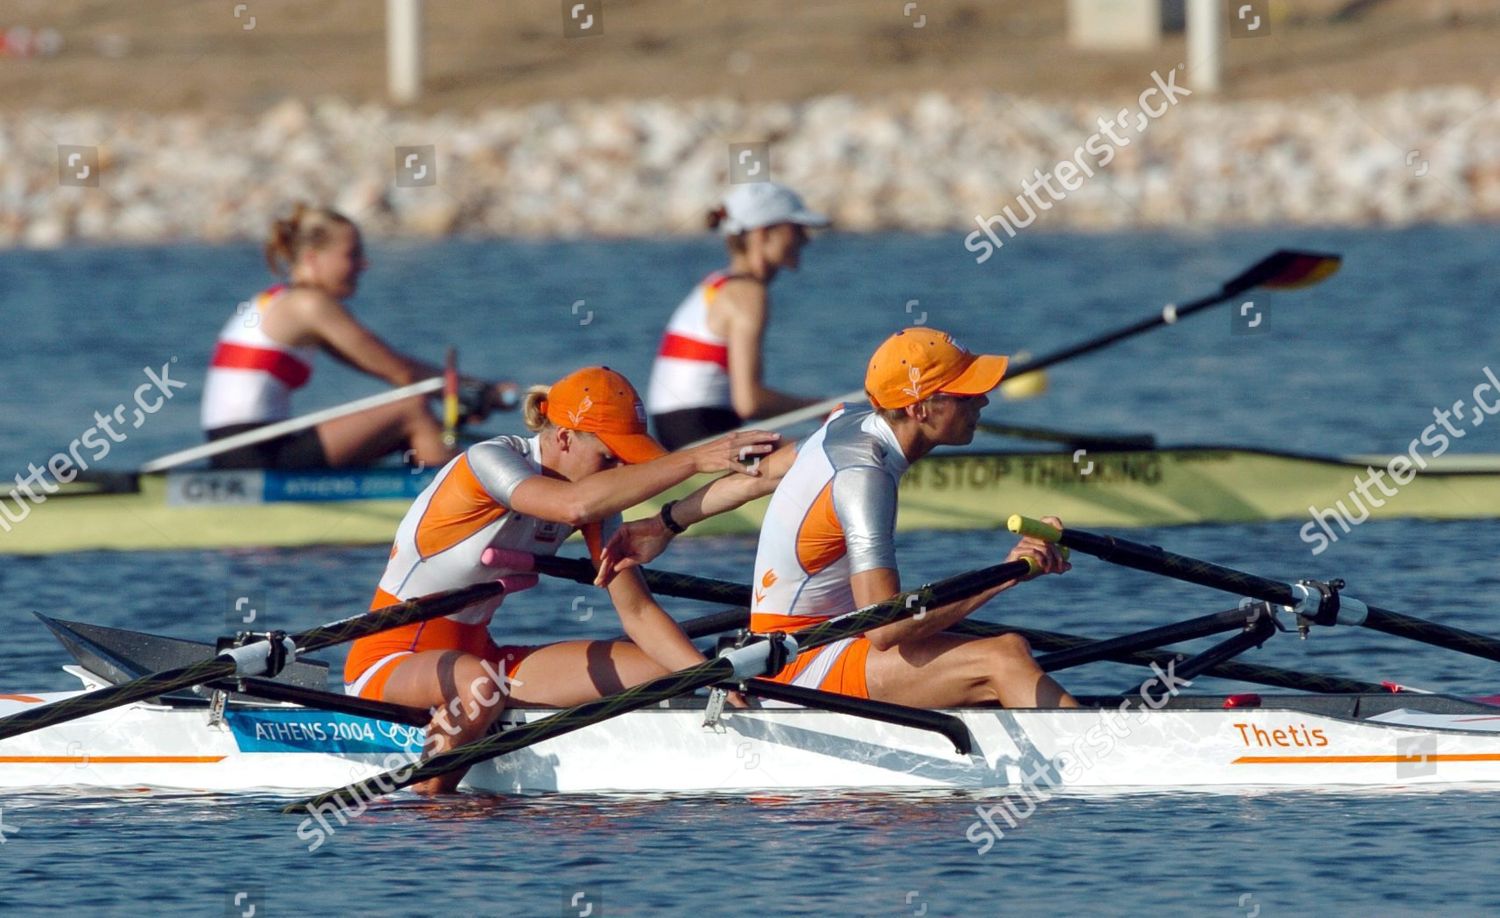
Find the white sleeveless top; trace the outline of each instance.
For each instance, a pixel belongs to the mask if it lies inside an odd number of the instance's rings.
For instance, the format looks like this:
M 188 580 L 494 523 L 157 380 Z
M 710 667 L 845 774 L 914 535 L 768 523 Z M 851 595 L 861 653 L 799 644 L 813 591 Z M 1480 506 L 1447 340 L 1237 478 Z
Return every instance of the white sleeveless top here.
M 675 310 L 662 337 L 649 382 L 646 403 L 649 415 L 658 415 L 690 408 L 732 408 L 728 370 L 728 339 L 711 332 L 708 321 L 708 309 L 730 277 L 717 271 L 696 286 Z
M 265 314 L 277 298 L 287 290 L 286 285 L 275 285 L 241 304 L 220 333 L 205 381 L 201 407 L 201 426 L 205 431 L 240 424 L 265 424 L 287 419 L 291 416 L 291 393 L 306 384 L 312 374 L 312 362 L 318 350 L 316 346 L 291 347 L 271 339 L 262 327 Z

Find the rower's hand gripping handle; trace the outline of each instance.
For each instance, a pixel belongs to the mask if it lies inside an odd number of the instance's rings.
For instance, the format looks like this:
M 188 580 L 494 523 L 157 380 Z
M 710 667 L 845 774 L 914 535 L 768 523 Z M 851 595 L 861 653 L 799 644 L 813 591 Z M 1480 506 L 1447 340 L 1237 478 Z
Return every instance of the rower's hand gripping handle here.
M 1062 530 L 1045 522 L 1014 513 L 1007 521 L 1007 527 L 1011 532 L 1026 538 L 1032 538 L 1059 545 L 1059 552 L 1065 561 L 1070 560 L 1070 549 L 1059 544 L 1062 537 Z M 1035 576 L 1040 569 L 1035 560 L 1028 557 L 1025 559 L 1031 569 L 1031 576 Z
M 1062 530 L 1040 520 L 1023 516 L 1018 513 L 1010 516 L 1007 522 L 1007 527 L 1011 532 L 1021 536 L 1038 539 L 1055 544 L 1059 543 L 1062 537 Z

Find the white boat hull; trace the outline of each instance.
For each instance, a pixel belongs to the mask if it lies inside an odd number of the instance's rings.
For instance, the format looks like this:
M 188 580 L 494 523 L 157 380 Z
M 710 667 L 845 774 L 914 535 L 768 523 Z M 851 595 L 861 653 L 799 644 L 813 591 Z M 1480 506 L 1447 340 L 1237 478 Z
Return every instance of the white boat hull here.
M 718 727 L 705 727 L 701 703 L 638 711 L 548 741 L 472 769 L 465 782 L 476 791 L 506 794 L 641 792 L 733 793 L 815 790 L 1001 789 L 1032 785 L 1079 790 L 1192 788 L 1229 791 L 1250 787 L 1500 785 L 1500 708 L 1494 715 L 1392 713 L 1360 720 L 1279 707 L 1269 694 L 1263 708 L 1247 710 L 1195 709 L 1151 711 L 958 709 L 974 740 L 974 755 L 960 755 L 941 734 L 821 711 L 786 708 L 726 712 Z M 224 723 L 211 724 L 207 709 L 137 705 L 0 741 L 0 789 L 166 789 L 208 792 L 268 791 L 298 794 L 329 789 L 411 761 L 420 745 L 421 730 L 377 720 L 287 706 L 231 707 Z M 73 694 L 56 693 L 0 700 L 0 715 Z M 507 713 L 509 723 L 550 716 L 549 710 L 522 710 Z

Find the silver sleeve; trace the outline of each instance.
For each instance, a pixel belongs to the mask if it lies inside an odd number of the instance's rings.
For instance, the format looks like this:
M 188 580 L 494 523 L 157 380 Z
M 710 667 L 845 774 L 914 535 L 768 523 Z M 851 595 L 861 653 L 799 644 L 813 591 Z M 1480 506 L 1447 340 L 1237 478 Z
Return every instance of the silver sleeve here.
M 515 438 L 495 438 L 470 447 L 465 454 L 471 469 L 479 482 L 498 503 L 509 507 L 516 485 L 537 473 L 525 456 L 524 450 L 518 450 L 505 441 Z
M 893 538 L 896 520 L 897 500 L 896 482 L 883 470 L 868 466 L 858 466 L 839 470 L 834 475 L 832 492 L 834 511 L 844 532 L 851 574 L 881 568 L 897 570 Z

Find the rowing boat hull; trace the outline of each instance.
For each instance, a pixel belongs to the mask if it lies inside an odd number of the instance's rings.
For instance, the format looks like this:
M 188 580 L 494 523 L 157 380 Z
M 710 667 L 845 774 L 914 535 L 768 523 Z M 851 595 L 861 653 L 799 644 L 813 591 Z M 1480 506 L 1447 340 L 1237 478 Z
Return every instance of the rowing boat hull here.
M 706 727 L 701 702 L 640 711 L 552 739 L 473 769 L 465 781 L 472 790 L 501 794 L 570 793 L 738 793 L 817 790 L 1012 789 L 1024 787 L 1088 791 L 1184 788 L 1230 792 L 1251 787 L 1401 787 L 1500 783 L 1500 720 L 1460 701 L 1458 713 L 1385 713 L 1378 719 L 1339 716 L 1300 704 L 1310 696 L 1267 697 L 1259 710 L 1222 710 L 1218 698 L 1190 710 L 956 710 L 974 739 L 974 755 L 960 755 L 941 734 L 820 711 L 786 707 L 727 712 L 718 726 Z M 421 730 L 355 716 L 283 706 L 232 707 L 224 724 L 210 724 L 207 709 L 137 705 L 0 742 L 0 788 L 42 790 L 69 788 L 305 793 L 337 787 L 411 761 L 421 744 Z M 69 695 L 58 693 L 0 702 L 0 715 Z M 510 724 L 549 716 L 549 711 L 527 710 L 507 713 Z
M 1069 453 L 947 453 L 916 462 L 902 482 L 899 527 L 904 530 L 981 530 L 1001 527 L 1012 512 L 1032 516 L 1054 514 L 1080 527 L 1121 527 L 1307 519 L 1310 505 L 1329 509 L 1341 500 L 1349 511 L 1359 513 L 1347 495 L 1369 465 L 1385 463 L 1380 458 L 1339 460 L 1244 449 L 1187 448 L 1074 456 Z M 34 555 L 87 550 L 153 550 L 389 543 L 404 512 L 432 474 L 382 469 L 345 472 L 181 472 L 132 478 L 130 489 L 115 493 L 67 490 L 34 507 L 17 523 L 0 516 L 0 554 Z M 1438 462 L 1371 511 L 1376 518 L 1411 517 L 1441 519 L 1491 518 L 1500 510 L 1500 455 Z M 691 533 L 744 535 L 759 532 L 765 499 L 695 526 Z M 694 479 L 626 516 L 644 515 L 702 483 Z

